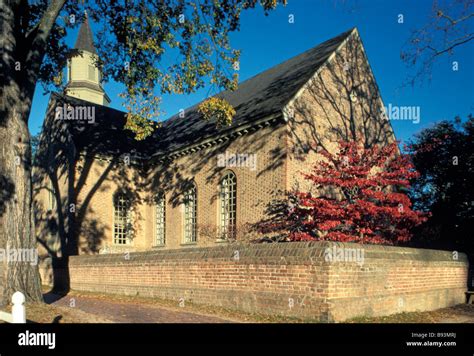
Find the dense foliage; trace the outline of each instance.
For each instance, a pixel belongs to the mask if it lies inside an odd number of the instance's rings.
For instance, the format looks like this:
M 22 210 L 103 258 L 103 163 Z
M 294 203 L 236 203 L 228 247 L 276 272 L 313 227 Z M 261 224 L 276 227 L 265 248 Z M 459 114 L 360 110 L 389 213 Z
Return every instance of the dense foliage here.
M 267 230 L 288 230 L 290 240 L 326 240 L 380 244 L 396 244 L 408 241 L 411 236 L 411 230 L 425 220 L 424 214 L 413 210 L 409 197 L 405 192 L 409 187 L 409 180 L 418 176 L 408 156 L 399 153 L 396 143 L 384 146 L 376 146 L 365 148 L 354 142 L 341 142 L 335 155 L 322 149 L 321 158 L 313 167 L 311 172 L 304 174 L 304 178 L 311 182 L 311 191 L 294 191 L 290 194 L 291 202 L 284 219 L 274 222 L 272 226 L 266 226 Z
M 212 97 L 204 101 L 199 105 L 198 109 L 204 120 L 208 121 L 212 119 L 216 121 L 217 127 L 230 126 L 232 122 L 233 117 L 236 113 L 235 109 L 224 99 L 216 97 Z
M 474 241 L 472 235 L 474 223 L 474 191 L 473 187 L 474 177 L 474 118 L 470 115 L 467 120 L 463 122 L 458 118 L 452 121 L 442 121 L 432 127 L 422 130 L 410 143 L 407 148 L 413 157 L 413 162 L 420 175 L 412 181 L 413 189 L 411 194 L 416 208 L 431 212 L 431 217 L 420 227 L 415 243 L 459 250 L 474 253 Z

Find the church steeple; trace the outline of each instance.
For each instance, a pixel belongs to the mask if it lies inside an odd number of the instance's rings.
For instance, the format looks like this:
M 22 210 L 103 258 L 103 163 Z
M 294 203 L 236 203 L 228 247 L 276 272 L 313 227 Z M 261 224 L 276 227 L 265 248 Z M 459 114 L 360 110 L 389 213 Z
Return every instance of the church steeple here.
M 84 100 L 103 105 L 109 105 L 111 101 L 101 86 L 101 74 L 97 64 L 97 52 L 93 42 L 93 36 L 87 13 L 85 13 L 85 19 L 80 27 L 78 35 L 74 48 L 78 52 L 68 62 L 67 74 L 68 81 L 65 90 L 65 94 L 74 97 Z
M 97 54 L 96 49 L 93 43 L 93 36 L 88 17 L 87 12 L 85 12 L 85 21 L 81 24 L 74 48 L 78 50 L 82 50 L 87 51 L 94 54 Z

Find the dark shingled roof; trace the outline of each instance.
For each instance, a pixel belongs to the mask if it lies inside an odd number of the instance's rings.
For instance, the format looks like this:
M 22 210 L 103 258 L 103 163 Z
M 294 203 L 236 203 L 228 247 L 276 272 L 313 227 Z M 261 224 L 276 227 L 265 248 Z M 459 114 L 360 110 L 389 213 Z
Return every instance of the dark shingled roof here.
M 132 134 L 126 130 L 122 130 L 125 123 L 125 113 L 111 108 L 90 103 L 70 97 L 65 98 L 72 105 L 96 105 L 96 124 L 79 123 L 73 130 L 73 136 L 79 149 L 94 146 L 97 152 L 106 153 L 128 152 L 135 150 L 142 155 L 159 155 L 183 148 L 204 139 L 215 136 L 243 125 L 251 123 L 274 114 L 281 114 L 283 108 L 296 94 L 301 87 L 306 83 L 337 48 L 354 30 L 350 30 L 278 65 L 267 70 L 241 83 L 236 91 L 228 91 L 220 92 L 217 96 L 225 99 L 237 110 L 230 127 L 218 128 L 212 120 L 208 122 L 203 120 L 197 110 L 199 103 L 187 109 L 183 119 L 176 115 L 163 122 L 161 127 L 156 130 L 152 136 L 141 142 L 134 141 Z M 61 96 L 55 95 L 54 100 L 58 100 Z
M 85 13 L 85 17 L 84 21 L 81 25 L 77 39 L 74 47 L 75 49 L 88 51 L 94 54 L 97 54 L 96 49 L 93 42 L 93 37 L 88 18 L 87 13 Z
M 240 83 L 237 91 L 224 91 L 216 96 L 226 99 L 233 106 L 236 111 L 231 127 L 236 127 L 263 118 L 272 114 L 280 113 L 283 108 L 306 82 L 313 76 L 316 71 L 329 57 L 352 31 L 352 29 L 311 49 Z M 156 140 L 160 140 L 163 151 L 174 150 L 203 138 L 215 135 L 219 131 L 213 121 L 206 122 L 202 119 L 197 110 L 199 103 L 185 110 L 185 118 L 180 118 L 177 114 L 163 123 L 163 128 L 155 132 Z

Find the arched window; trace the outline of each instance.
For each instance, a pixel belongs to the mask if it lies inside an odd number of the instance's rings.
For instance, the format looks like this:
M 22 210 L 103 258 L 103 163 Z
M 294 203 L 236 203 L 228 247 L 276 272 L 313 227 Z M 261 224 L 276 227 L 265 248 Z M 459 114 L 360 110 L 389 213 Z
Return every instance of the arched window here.
M 130 243 L 130 237 L 132 229 L 130 209 L 131 207 L 131 199 L 126 193 L 120 192 L 114 195 L 114 221 L 113 240 L 114 244 L 125 245 Z
M 236 177 L 233 172 L 229 171 L 223 177 L 220 182 L 220 238 L 223 239 L 235 238 L 236 232 L 236 208 L 237 204 L 236 199 Z
M 166 229 L 166 223 L 165 225 L 166 215 L 165 207 L 166 205 L 165 199 L 165 195 L 162 191 L 156 195 L 155 202 L 155 243 L 157 246 L 161 245 L 165 245 Z
M 189 243 L 196 242 L 197 238 L 197 198 L 196 187 L 193 182 L 193 185 L 189 189 L 185 191 L 184 196 L 184 242 Z

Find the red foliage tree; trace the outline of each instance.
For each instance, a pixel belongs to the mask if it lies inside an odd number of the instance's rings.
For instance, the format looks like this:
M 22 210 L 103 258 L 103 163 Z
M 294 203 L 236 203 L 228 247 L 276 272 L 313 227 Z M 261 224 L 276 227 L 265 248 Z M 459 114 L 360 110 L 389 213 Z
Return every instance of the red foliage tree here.
M 311 181 L 314 193 L 297 191 L 292 193 L 291 203 L 284 220 L 280 221 L 279 228 L 284 228 L 290 232 L 290 240 L 325 240 L 379 244 L 395 244 L 409 240 L 411 236 L 410 229 L 427 219 L 423 213 L 412 210 L 409 197 L 404 193 L 409 187 L 409 180 L 419 175 L 414 169 L 409 156 L 399 153 L 396 143 L 388 145 L 365 148 L 354 142 L 341 142 L 336 153 L 332 154 L 327 151 L 321 151 L 322 160 L 315 164 L 310 173 L 304 175 L 305 179 Z

